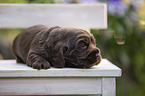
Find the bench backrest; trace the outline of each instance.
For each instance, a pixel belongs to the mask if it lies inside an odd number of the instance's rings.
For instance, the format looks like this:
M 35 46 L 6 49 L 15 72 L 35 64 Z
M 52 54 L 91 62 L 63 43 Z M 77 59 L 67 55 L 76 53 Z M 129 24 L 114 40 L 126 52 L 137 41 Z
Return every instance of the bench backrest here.
M 68 27 L 87 28 L 93 28 L 102 29 L 107 28 L 107 9 L 105 4 L 0 4 L 0 28 L 26 28 L 32 26 L 32 25 L 41 24 L 49 26 L 55 26 Z

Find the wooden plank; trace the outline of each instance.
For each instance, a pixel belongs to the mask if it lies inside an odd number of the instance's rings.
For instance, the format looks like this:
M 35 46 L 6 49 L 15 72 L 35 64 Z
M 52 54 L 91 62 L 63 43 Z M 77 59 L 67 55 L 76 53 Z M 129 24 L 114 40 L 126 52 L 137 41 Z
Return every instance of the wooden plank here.
M 116 96 L 116 82 L 115 78 L 102 78 L 102 96 Z
M 6 78 L 4 79 L 0 79 L 0 95 L 64 95 L 68 94 L 71 95 L 88 94 L 101 94 L 101 78 Z
M 39 24 L 43 24 L 49 26 L 55 26 L 57 25 L 63 27 L 70 27 L 89 28 L 107 28 L 107 11 L 106 4 L 0 4 L 0 28 L 25 28 L 29 27 L 33 25 Z
M 0 77 L 99 77 L 106 76 L 111 77 L 109 76 L 115 77 L 117 77 L 121 76 L 121 69 L 114 65 L 112 63 L 105 59 L 102 59 L 101 63 L 98 65 L 88 69 L 71 68 L 51 68 L 47 70 L 37 70 L 27 66 L 24 64 L 19 64 L 15 62 L 17 61 L 13 60 L 0 60 Z

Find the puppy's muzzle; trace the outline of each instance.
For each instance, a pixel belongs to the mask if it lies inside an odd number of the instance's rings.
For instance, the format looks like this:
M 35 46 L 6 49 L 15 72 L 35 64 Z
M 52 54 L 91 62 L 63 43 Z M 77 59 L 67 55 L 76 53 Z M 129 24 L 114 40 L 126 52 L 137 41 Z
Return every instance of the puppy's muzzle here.
M 93 63 L 97 63 L 97 64 L 101 61 L 101 57 L 100 50 L 97 48 L 93 50 L 88 56 L 88 60 L 92 62 Z

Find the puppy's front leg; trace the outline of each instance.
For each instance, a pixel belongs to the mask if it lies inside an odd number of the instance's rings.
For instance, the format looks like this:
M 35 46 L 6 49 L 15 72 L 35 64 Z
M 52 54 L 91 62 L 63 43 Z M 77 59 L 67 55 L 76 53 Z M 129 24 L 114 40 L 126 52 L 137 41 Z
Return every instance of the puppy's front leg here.
M 50 63 L 47 61 L 41 56 L 35 53 L 31 52 L 29 52 L 29 55 L 28 53 L 26 64 L 29 66 L 33 67 L 35 69 L 46 69 L 50 68 Z

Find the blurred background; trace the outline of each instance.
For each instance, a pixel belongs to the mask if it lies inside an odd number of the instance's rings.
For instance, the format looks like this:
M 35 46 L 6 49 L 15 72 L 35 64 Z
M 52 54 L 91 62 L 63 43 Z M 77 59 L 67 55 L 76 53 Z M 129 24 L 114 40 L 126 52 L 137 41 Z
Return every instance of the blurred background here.
M 52 4 L 61 3 L 83 3 L 87 4 L 98 3 L 106 3 L 108 7 L 108 29 L 96 30 L 98 29 L 91 29 L 91 33 L 93 33 L 96 39 L 97 45 L 101 50 L 103 58 L 107 58 L 109 60 L 113 63 L 121 68 L 123 73 L 121 77 L 117 78 L 117 96 L 145 96 L 145 0 L 0 0 L 0 3 L 54 3 Z M 16 35 L 24 29 L 0 29 L 0 59 L 12 59 L 13 57 L 11 54 L 11 44 Z

